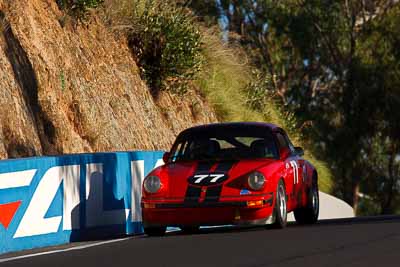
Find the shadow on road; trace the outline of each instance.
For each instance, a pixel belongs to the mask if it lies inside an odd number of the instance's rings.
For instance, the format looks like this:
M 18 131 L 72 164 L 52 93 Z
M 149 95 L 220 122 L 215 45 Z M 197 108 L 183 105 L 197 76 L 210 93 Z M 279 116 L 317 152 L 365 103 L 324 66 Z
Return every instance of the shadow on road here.
M 342 225 L 369 224 L 395 222 L 397 223 L 400 222 L 400 215 L 386 215 L 384 216 L 376 216 L 356 217 L 352 218 L 332 219 L 319 220 L 316 224 L 312 225 L 300 225 L 294 222 L 288 222 L 288 228 L 299 228 L 322 227 L 336 225 Z M 262 231 L 266 230 L 271 231 L 280 231 L 280 229 L 275 229 L 268 225 L 264 226 L 234 226 L 208 227 L 201 228 L 198 232 L 191 234 L 184 233 L 178 230 L 167 233 L 166 236 L 182 236 L 193 235 L 212 234 L 237 233 L 249 231 Z M 147 236 L 143 236 L 143 238 L 148 238 Z

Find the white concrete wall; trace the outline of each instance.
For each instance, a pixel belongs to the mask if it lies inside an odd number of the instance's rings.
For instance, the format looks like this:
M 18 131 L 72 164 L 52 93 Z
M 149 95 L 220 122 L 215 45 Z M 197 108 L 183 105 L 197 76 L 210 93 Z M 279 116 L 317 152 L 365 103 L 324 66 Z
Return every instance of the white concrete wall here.
M 319 220 L 326 219 L 330 219 L 347 218 L 354 217 L 354 212 L 352 207 L 342 200 L 320 191 L 319 193 L 320 203 L 319 216 Z M 288 216 L 288 221 L 295 221 L 293 213 L 289 213 Z

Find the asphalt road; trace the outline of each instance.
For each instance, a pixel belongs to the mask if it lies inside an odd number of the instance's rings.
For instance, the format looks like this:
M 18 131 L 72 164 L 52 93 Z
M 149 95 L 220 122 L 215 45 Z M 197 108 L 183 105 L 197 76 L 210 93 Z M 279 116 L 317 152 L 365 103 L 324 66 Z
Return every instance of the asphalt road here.
M 178 233 L 170 233 L 163 237 L 150 237 L 138 236 L 120 241 L 87 248 L 2 262 L 0 266 L 61 267 L 94 266 L 98 267 L 127 266 L 247 266 L 255 267 L 268 266 L 332 266 L 336 267 L 341 266 L 363 267 L 372 266 L 400 266 L 400 216 L 387 216 L 389 217 L 360 218 L 320 221 L 317 225 L 307 226 L 290 225 L 284 230 L 266 229 L 262 227 L 239 229 L 228 228 L 208 229 L 202 229 L 200 233 L 191 235 L 185 235 Z M 25 252 L 14 255 L 3 255 L 0 259 L 7 257 L 25 255 L 33 252 Z

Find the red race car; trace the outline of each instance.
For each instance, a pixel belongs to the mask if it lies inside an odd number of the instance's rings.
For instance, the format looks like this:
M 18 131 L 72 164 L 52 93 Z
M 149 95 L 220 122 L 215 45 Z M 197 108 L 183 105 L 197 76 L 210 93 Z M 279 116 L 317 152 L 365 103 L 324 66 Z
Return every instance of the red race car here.
M 200 226 L 207 225 L 247 224 L 272 224 L 278 228 L 286 227 L 287 213 L 293 211 L 297 222 L 303 224 L 315 223 L 318 218 L 319 208 L 318 178 L 316 169 L 307 161 L 301 157 L 304 153 L 302 148 L 293 146 L 284 130 L 273 124 L 261 123 L 221 123 L 199 126 L 187 129 L 179 134 L 170 152 L 164 154 L 164 165 L 153 170 L 145 179 L 143 183 L 141 205 L 144 230 L 147 235 L 164 235 L 167 226 L 176 226 L 187 232 L 196 231 Z

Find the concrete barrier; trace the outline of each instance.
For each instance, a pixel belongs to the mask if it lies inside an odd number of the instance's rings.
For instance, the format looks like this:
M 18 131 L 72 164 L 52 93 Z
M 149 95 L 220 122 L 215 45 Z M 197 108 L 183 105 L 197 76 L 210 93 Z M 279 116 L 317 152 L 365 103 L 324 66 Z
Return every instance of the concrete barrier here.
M 140 197 L 141 183 L 145 175 L 158 165 L 163 164 L 161 159 L 163 152 L 124 152 L 68 155 L 56 157 L 42 157 L 0 161 L 0 253 L 67 243 L 73 241 L 90 239 L 107 236 L 115 236 L 142 232 L 140 208 Z
M 320 201 L 320 205 L 319 220 L 327 219 L 331 219 L 346 218 L 354 217 L 354 212 L 352 207 L 342 200 L 320 191 L 319 193 Z M 289 213 L 288 216 L 288 221 L 295 221 L 293 213 Z

